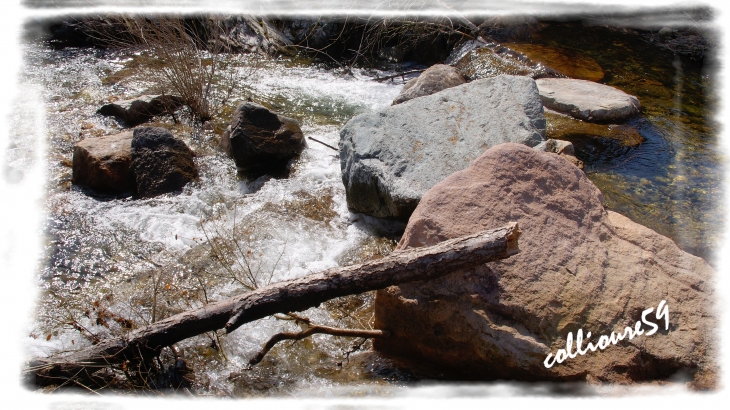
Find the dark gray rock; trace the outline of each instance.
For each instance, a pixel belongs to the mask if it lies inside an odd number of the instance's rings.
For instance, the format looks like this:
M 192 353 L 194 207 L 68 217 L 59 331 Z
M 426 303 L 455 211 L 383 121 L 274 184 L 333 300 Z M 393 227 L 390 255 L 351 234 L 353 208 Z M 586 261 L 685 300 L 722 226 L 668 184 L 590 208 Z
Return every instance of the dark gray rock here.
M 294 43 L 300 45 L 314 49 L 322 49 L 330 45 L 333 41 L 338 39 L 342 31 L 342 23 L 338 21 L 330 21 L 326 19 L 319 18 L 313 19 L 297 18 L 299 19 L 285 20 L 282 22 L 283 26 L 282 33 Z
M 281 171 L 291 159 L 299 155 L 306 146 L 306 142 L 298 123 L 293 119 L 279 115 L 258 104 L 252 103 L 244 103 L 236 109 L 231 122 L 223 136 L 219 148 L 233 157 L 240 171 L 253 173 Z
M 463 84 L 466 82 L 456 69 L 450 66 L 441 64 L 437 64 L 428 68 L 419 76 L 407 82 L 397 97 L 393 100 L 393 105 L 399 104 L 414 98 L 433 94 L 442 90 Z
M 348 122 L 340 133 L 340 157 L 343 181 L 346 191 L 348 207 L 351 211 L 377 217 L 405 220 L 409 217 L 425 192 L 448 175 L 465 168 L 484 151 L 503 142 L 515 142 L 533 147 L 544 141 L 545 125 L 543 109 L 534 79 L 515 76 L 499 76 L 462 85 L 386 108 L 377 112 L 359 115 Z
M 399 63 L 404 62 L 406 53 L 407 52 L 406 48 L 399 46 L 390 46 L 388 47 L 384 47 L 378 50 L 378 58 L 391 62 Z
M 175 137 L 166 129 L 155 127 L 139 127 L 134 130 L 131 145 L 132 153 L 131 170 L 134 176 L 137 195 L 142 198 L 147 198 L 167 193 L 180 191 L 188 183 L 198 178 L 198 171 L 193 160 L 194 154 L 183 141 Z
M 211 38 L 210 42 L 214 47 L 231 52 L 244 52 L 268 54 L 275 54 L 279 45 L 273 37 L 270 41 L 266 36 L 265 29 L 253 17 L 245 15 L 227 18 L 221 22 L 224 27 L 224 33 L 215 38 Z
M 121 19 L 112 17 L 92 16 L 83 16 L 74 18 L 68 18 L 61 20 L 52 17 L 45 21 L 41 20 L 40 24 L 47 24 L 46 30 L 50 33 L 46 40 L 52 47 L 59 49 L 70 47 L 88 47 L 103 48 L 124 42 L 131 42 L 132 38 L 128 32 L 128 28 Z
M 126 125 L 130 127 L 149 121 L 155 116 L 171 114 L 183 106 L 183 101 L 181 97 L 168 95 L 153 96 L 147 95 L 143 95 L 133 99 L 120 101 L 104 105 L 96 113 L 106 116 L 114 116 Z

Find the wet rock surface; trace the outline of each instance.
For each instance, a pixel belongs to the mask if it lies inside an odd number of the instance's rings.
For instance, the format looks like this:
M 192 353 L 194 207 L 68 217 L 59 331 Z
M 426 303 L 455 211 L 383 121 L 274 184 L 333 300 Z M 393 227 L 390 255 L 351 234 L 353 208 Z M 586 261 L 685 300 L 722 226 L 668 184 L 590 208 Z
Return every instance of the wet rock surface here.
M 466 379 L 579 380 L 622 383 L 667 378 L 682 370 L 694 375 L 695 388 L 712 387 L 716 382 L 714 329 L 717 323 L 712 310 L 712 281 L 716 273 L 705 261 L 680 250 L 673 241 L 618 214 L 603 209 L 601 193 L 580 170 L 556 155 L 541 153 L 518 144 L 502 144 L 487 151 L 468 168 L 449 176 L 426 193 L 412 216 L 397 249 L 431 245 L 444 240 L 517 221 L 521 229 L 520 254 L 467 271 L 457 271 L 441 279 L 425 283 L 413 283 L 378 291 L 375 303 L 376 328 L 391 329 L 391 337 L 375 340 L 374 347 L 382 352 L 431 363 L 450 369 Z M 589 342 L 597 343 L 600 336 L 623 331 L 626 326 L 634 327 L 646 308 L 655 308 L 665 299 L 669 313 L 669 328 L 651 312 L 645 318 L 660 327 L 658 332 L 625 339 L 600 350 L 565 359 L 547 369 L 543 363 L 548 355 L 566 347 L 567 333 L 592 332 Z M 652 328 L 642 323 L 645 332 Z
M 69 18 L 64 20 L 56 21 L 50 20 L 46 22 L 48 34 L 46 41 L 55 48 L 59 49 L 67 47 L 90 47 L 103 48 L 108 47 L 110 43 L 117 42 L 129 41 L 130 39 L 127 26 L 119 19 L 99 16 L 89 17 Z
M 466 82 L 456 69 L 450 66 L 442 64 L 432 65 L 419 76 L 408 81 L 393 102 L 393 105 L 399 104 L 408 100 L 426 95 L 430 95 L 448 88 L 460 85 Z
M 198 171 L 193 159 L 194 154 L 183 141 L 175 137 L 168 131 L 162 128 L 152 127 L 139 127 L 134 130 L 131 145 L 131 170 L 134 175 L 137 196 L 144 198 L 152 197 L 163 194 L 180 191 L 188 183 L 198 178 Z
M 236 109 L 230 124 L 223 135 L 219 148 L 234 158 L 237 167 L 242 171 L 248 173 L 257 173 L 276 172 L 284 169 L 289 161 L 300 154 L 306 146 L 306 142 L 297 121 L 293 119 L 275 113 L 263 106 L 253 103 L 244 103 Z
M 376 112 L 360 115 L 350 120 L 340 132 L 340 160 L 348 207 L 351 211 L 382 218 L 407 220 L 425 192 L 448 175 L 465 168 L 486 149 L 504 142 L 515 142 L 534 147 L 543 141 L 545 125 L 542 106 L 533 80 L 527 77 L 502 76 L 494 78 L 476 81 L 402 103 Z
M 453 65 L 463 77 L 470 81 L 498 76 L 503 74 L 525 76 L 532 78 L 559 77 L 561 74 L 543 65 L 531 60 L 526 56 L 507 47 L 496 44 L 481 45 L 474 42 L 464 43 L 461 48 L 454 51 L 447 62 Z
M 618 123 L 640 114 L 640 105 L 637 98 L 613 87 L 582 80 L 559 78 L 543 78 L 536 80 L 543 104 L 547 108 L 570 115 L 581 120 L 595 122 L 609 122 Z
M 72 180 L 73 184 L 89 188 L 100 193 L 115 194 L 131 193 L 135 190 L 134 179 L 130 170 L 131 160 L 131 151 L 132 131 L 127 131 L 119 134 L 85 139 L 75 145 L 73 153 L 73 175 Z
M 153 117 L 163 115 L 170 115 L 183 106 L 183 102 L 181 97 L 168 95 L 153 96 L 149 95 L 143 95 L 133 99 L 120 101 L 104 105 L 96 112 L 104 116 L 112 116 L 123 122 L 126 126 L 131 127 L 150 121 Z

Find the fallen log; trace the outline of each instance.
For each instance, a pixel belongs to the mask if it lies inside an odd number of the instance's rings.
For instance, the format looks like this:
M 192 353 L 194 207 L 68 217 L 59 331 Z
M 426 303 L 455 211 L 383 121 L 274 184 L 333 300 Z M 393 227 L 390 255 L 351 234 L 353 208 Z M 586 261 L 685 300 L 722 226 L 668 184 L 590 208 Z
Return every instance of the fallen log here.
M 131 332 L 127 335 L 102 341 L 92 347 L 58 357 L 32 359 L 24 371 L 27 380 L 40 386 L 60 383 L 75 378 L 82 380 L 94 380 L 93 373 L 102 368 L 128 361 L 149 359 L 159 354 L 161 349 L 193 336 L 223 328 L 229 333 L 246 323 L 278 313 L 302 311 L 334 298 L 383 288 L 409 282 L 434 279 L 445 275 L 452 271 L 506 258 L 519 252 L 517 240 L 521 232 L 515 222 L 507 226 L 445 241 L 433 246 L 395 251 L 381 259 L 357 265 L 333 268 L 296 279 L 275 283 L 231 298 L 205 305 L 199 308 L 172 316 Z

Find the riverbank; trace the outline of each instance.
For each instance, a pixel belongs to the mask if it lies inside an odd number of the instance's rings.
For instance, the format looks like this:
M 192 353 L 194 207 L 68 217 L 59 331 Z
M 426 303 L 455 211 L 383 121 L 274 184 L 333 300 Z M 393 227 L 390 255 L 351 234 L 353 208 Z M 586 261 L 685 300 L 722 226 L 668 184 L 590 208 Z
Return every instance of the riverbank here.
M 372 221 L 348 212 L 336 154 L 321 144 L 309 144 L 288 178 L 238 179 L 232 160 L 214 150 L 229 119 L 224 116 L 200 127 L 164 117 L 153 120 L 152 124 L 170 129 L 196 151 L 201 180 L 186 187 L 180 195 L 139 201 L 95 197 L 70 184 L 69 162 L 73 145 L 82 138 L 113 134 L 123 128 L 114 119 L 99 117 L 94 111 L 112 95 L 122 99 L 142 94 L 155 87 L 134 74 L 145 73 L 144 56 L 89 49 L 49 49 L 45 45 L 29 44 L 26 84 L 42 85 L 51 149 L 48 161 L 48 255 L 43 264 L 41 281 L 50 291 L 41 307 L 39 325 L 32 335 L 37 353 L 47 348 L 70 349 L 83 342 L 57 309 L 55 295 L 67 300 L 88 294 L 90 301 L 79 301 L 74 314 L 81 319 L 90 304 L 101 310 L 86 315 L 97 333 L 104 334 L 112 330 L 97 320 L 102 308 L 116 315 L 146 317 L 154 310 L 171 313 L 201 301 L 200 283 L 184 266 L 197 266 L 206 271 L 220 269 L 204 255 L 206 238 L 200 223 L 246 242 L 259 256 L 264 271 L 271 271 L 273 281 L 390 253 L 396 239 L 373 227 Z M 717 241 L 723 213 L 718 210 L 720 192 L 720 159 L 715 148 L 716 125 L 707 120 L 706 102 L 712 79 L 699 64 L 650 44 L 633 34 L 570 23 L 546 23 L 530 42 L 544 48 L 528 57 L 549 66 L 551 57 L 581 53 L 596 62 L 604 73 L 604 81 L 640 98 L 645 116 L 633 124 L 646 142 L 608 157 L 593 153 L 590 145 L 576 146 L 577 156 L 585 162 L 587 175 L 603 192 L 605 206 L 672 238 L 686 250 L 708 258 Z M 196 372 L 195 391 L 226 395 L 275 395 L 320 388 L 334 382 L 346 387 L 372 381 L 375 391 L 385 376 L 402 383 L 418 377 L 368 352 L 351 367 L 338 365 L 351 347 L 347 342 L 318 339 L 278 350 L 275 357 L 252 375 L 240 373 L 245 357 L 260 346 L 271 333 L 294 326 L 273 320 L 260 322 L 221 342 L 203 336 L 184 346 Z M 354 115 L 385 108 L 395 99 L 407 75 L 383 82 L 373 80 L 394 75 L 409 66 L 385 59 L 381 68 L 353 66 L 349 73 L 322 62 L 282 56 L 279 60 L 265 60 L 257 72 L 258 77 L 235 91 L 228 112 L 247 97 L 300 121 L 303 133 L 337 147 L 340 128 Z M 334 308 L 306 312 L 323 323 L 355 325 L 369 317 L 371 294 L 335 303 Z M 226 281 L 224 272 L 218 272 L 206 282 L 212 299 L 240 290 Z M 155 265 L 179 266 L 178 276 L 169 275 Z M 160 307 L 153 310 L 155 296 L 160 296 Z M 577 48 L 572 38 L 584 39 Z M 160 285 L 160 294 L 149 291 Z

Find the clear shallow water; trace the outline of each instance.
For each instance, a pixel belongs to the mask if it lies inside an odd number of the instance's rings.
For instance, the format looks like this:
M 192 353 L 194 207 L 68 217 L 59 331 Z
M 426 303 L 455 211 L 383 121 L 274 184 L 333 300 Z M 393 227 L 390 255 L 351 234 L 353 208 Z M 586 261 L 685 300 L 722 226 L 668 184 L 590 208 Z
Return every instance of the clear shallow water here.
M 711 67 L 713 55 L 705 57 L 705 66 L 652 45 L 642 36 L 580 23 L 547 24 L 530 42 L 555 50 L 564 50 L 591 58 L 599 64 L 605 75 L 600 82 L 613 86 L 638 97 L 642 107 L 642 118 L 631 123 L 647 141 L 621 157 L 587 163 L 586 173 L 603 193 L 605 206 L 672 239 L 683 249 L 713 263 L 713 253 L 720 248 L 724 223 L 724 214 L 722 185 L 725 159 L 718 148 L 719 125 L 713 117 L 713 110 L 716 104 L 715 86 L 719 72 Z
M 248 81 L 242 83 L 218 120 L 202 128 L 164 118 L 152 124 L 169 128 L 196 151 L 201 180 L 187 186 L 182 194 L 145 200 L 98 198 L 70 185 L 72 145 L 84 137 L 114 134 L 122 128 L 113 120 L 95 115 L 95 110 L 111 97 L 126 98 L 155 90 L 155 84 L 132 75 L 109 81 L 109 76 L 131 66 L 140 56 L 101 55 L 91 50 L 52 51 L 29 44 L 22 88 L 27 89 L 13 117 L 14 132 L 10 174 L 22 179 L 22 169 L 34 161 L 44 161 L 47 171 L 46 257 L 40 270 L 39 285 L 46 290 L 39 303 L 38 320 L 28 336 L 29 357 L 90 344 L 75 328 L 101 336 L 123 333 L 128 319 L 138 325 L 240 292 L 241 286 L 210 254 L 206 239 L 237 239 L 264 281 L 286 279 L 387 254 L 393 247 L 393 241 L 377 235 L 347 212 L 336 152 L 312 140 L 288 179 L 238 180 L 232 160 L 215 151 L 218 136 L 236 104 L 249 97 L 301 122 L 304 134 L 336 147 L 341 126 L 355 114 L 388 106 L 402 85 L 374 82 L 361 71 L 352 76 L 291 61 L 268 62 Z M 672 60 L 658 59 L 658 69 L 619 83 L 635 66 L 614 67 L 601 58 L 600 49 L 618 61 L 633 61 L 625 56 L 642 50 L 598 43 L 587 51 L 604 68 L 613 67 L 615 85 L 639 96 L 645 109 L 645 119 L 635 124 L 647 141 L 622 157 L 589 164 L 588 174 L 604 193 L 606 205 L 672 238 L 689 249 L 709 250 L 722 221 L 718 210 L 720 159 L 715 150 L 716 127 L 705 119 L 704 90 L 710 78 L 688 68 L 667 86 L 658 79 L 677 73 Z M 315 396 L 403 395 L 403 385 L 414 377 L 376 354 L 366 353 L 368 342 L 355 349 L 356 341 L 319 335 L 295 344 L 284 343 L 252 370 L 244 370 L 246 362 L 274 332 L 297 329 L 293 323 L 267 318 L 247 325 L 228 336 L 208 334 L 182 342 L 178 347 L 194 371 L 193 393 L 226 396 L 274 395 Z M 319 324 L 347 327 L 369 327 L 371 294 L 334 301 L 303 313 Z M 41 135 L 38 124 L 44 124 L 49 153 L 42 159 L 25 147 Z M 646 79 L 661 82 L 645 96 L 633 84 L 646 84 Z M 681 79 L 682 101 L 672 98 Z M 558 32 L 543 37 L 561 39 Z M 45 110 L 33 109 L 39 101 Z

